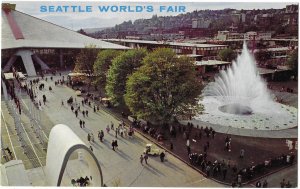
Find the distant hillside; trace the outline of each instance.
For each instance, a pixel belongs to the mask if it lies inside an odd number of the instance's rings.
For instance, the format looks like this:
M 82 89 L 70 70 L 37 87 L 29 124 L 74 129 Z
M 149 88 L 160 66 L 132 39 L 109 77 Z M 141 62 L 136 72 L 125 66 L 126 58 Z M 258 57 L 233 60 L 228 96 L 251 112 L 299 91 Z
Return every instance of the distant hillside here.
M 102 29 L 102 31 L 89 30 L 88 34 L 96 38 L 124 38 L 127 36 L 135 36 L 142 39 L 157 40 L 163 39 L 171 35 L 179 35 L 178 37 L 190 38 L 197 37 L 213 37 L 220 31 L 226 30 L 238 32 L 242 33 L 250 31 L 271 31 L 276 35 L 298 35 L 298 5 L 289 5 L 285 8 L 281 9 L 269 9 L 237 10 L 233 9 L 213 10 L 198 10 L 175 16 L 161 16 L 153 15 L 153 17 L 149 19 L 138 19 L 134 21 L 129 20 L 110 28 Z
M 109 29 L 111 27 L 104 27 L 102 28 L 84 28 L 83 31 L 88 34 L 99 32 L 100 32 L 106 29 Z

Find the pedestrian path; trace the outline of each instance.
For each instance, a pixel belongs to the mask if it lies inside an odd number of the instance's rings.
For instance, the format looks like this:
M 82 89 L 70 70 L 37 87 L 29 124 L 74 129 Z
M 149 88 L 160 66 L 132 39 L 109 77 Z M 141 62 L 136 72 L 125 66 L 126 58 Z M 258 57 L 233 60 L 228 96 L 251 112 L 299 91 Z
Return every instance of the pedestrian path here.
M 89 110 L 89 116 L 85 117 L 81 114 L 79 114 L 78 119 L 66 103 L 62 107 L 61 100 L 65 101 L 70 97 L 76 98 L 76 103 L 81 103 L 82 99 L 81 97 L 75 97 L 75 91 L 65 86 L 55 86 L 53 82 L 48 80 L 45 84 L 45 90 L 50 85 L 53 89 L 52 93 L 48 90 L 38 92 L 38 98 L 45 94 L 47 98 L 46 106 L 42 105 L 42 111 L 54 125 L 59 124 L 64 124 L 70 127 L 81 139 L 88 146 L 92 146 L 93 152 L 99 161 L 103 174 L 104 183 L 109 186 L 149 186 L 156 187 L 160 186 L 179 187 L 191 186 L 222 187 L 223 185 L 207 179 L 184 163 L 169 154 L 167 156 L 168 162 L 161 163 L 159 157 L 149 157 L 148 165 L 142 166 L 139 161 L 139 157 L 143 152 L 146 144 L 150 142 L 137 133 L 136 132 L 133 138 L 123 138 L 118 135 L 118 149 L 113 152 L 111 144 L 112 140 L 116 140 L 115 134 L 111 131 L 108 134 L 105 129 L 112 121 L 116 127 L 120 122 L 102 110 L 95 113 L 91 107 L 80 105 L 80 109 Z M 97 133 L 100 129 L 104 131 L 104 142 L 100 142 L 97 138 Z M 87 134 L 92 132 L 95 137 L 95 142 L 88 143 Z M 86 122 L 86 128 L 82 129 L 79 124 L 80 118 Z M 58 79 L 58 76 L 53 79 Z

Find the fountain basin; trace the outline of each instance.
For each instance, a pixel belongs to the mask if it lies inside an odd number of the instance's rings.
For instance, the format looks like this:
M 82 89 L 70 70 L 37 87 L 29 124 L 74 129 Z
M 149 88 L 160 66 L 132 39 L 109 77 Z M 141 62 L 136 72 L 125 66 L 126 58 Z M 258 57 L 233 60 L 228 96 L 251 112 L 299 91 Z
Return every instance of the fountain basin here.
M 244 114 L 240 113 L 224 111 L 220 110 L 220 107 L 224 107 L 237 108 L 235 103 L 230 103 L 230 99 L 224 102 L 224 98 L 216 96 L 210 96 L 208 97 L 204 97 L 199 103 L 204 104 L 205 110 L 197 115 L 193 119 L 193 123 L 201 125 L 204 122 L 208 124 L 218 125 L 220 126 L 240 129 L 261 130 L 266 130 L 270 131 L 275 130 L 281 130 L 293 128 L 298 125 L 297 120 L 297 108 L 285 105 L 275 102 L 270 103 L 265 109 L 257 108 L 254 106 L 239 103 L 237 106 L 243 110 Z M 251 114 L 246 114 L 250 107 L 251 111 L 252 110 Z M 199 123 L 196 122 L 199 121 Z
M 241 105 L 243 104 L 234 103 L 232 104 L 227 104 L 219 107 L 218 109 L 223 112 L 226 113 L 238 115 L 251 115 L 253 111 L 249 106 Z

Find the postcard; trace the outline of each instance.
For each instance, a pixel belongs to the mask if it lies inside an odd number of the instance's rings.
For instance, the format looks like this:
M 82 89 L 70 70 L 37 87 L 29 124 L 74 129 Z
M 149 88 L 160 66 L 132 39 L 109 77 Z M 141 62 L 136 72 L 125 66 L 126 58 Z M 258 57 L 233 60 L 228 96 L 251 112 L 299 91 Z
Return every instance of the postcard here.
M 252 2 L 148 1 L 2 1 L 1 69 L 1 186 L 64 187 L 209 187 L 217 188 L 234 187 L 257 187 L 270 188 L 297 187 L 298 122 L 298 56 L 299 4 L 294 2 Z

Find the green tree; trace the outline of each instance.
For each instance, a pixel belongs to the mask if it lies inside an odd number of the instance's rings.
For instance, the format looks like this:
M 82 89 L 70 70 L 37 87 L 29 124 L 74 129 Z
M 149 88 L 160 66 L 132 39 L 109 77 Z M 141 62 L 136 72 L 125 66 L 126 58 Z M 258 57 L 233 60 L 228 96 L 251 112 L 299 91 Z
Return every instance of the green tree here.
M 79 53 L 76 57 L 75 63 L 74 72 L 81 73 L 86 73 L 90 75 L 91 76 L 85 77 L 81 77 L 80 79 L 86 83 L 87 83 L 88 87 L 87 91 L 88 90 L 89 91 L 91 85 L 91 81 L 92 81 L 91 75 L 93 72 L 93 65 L 96 59 L 97 55 L 99 51 L 96 47 L 95 45 L 89 45 L 82 49 L 81 49 Z
M 131 112 L 139 118 L 150 120 L 163 124 L 169 123 L 175 116 L 184 114 L 192 110 L 196 110 L 198 106 L 198 98 L 201 92 L 202 87 L 196 76 L 195 66 L 190 58 L 184 56 L 178 57 L 171 49 L 161 48 L 162 49 L 157 49 L 144 58 L 143 65 L 128 78 L 126 85 L 125 101 Z
M 82 72 L 92 74 L 93 66 L 94 63 L 97 57 L 97 55 L 99 51 L 99 49 L 97 49 L 95 45 L 89 45 L 82 49 L 76 57 L 75 63 L 74 72 Z
M 126 82 L 127 78 L 132 74 L 134 70 L 141 66 L 143 58 L 146 56 L 147 52 L 145 49 L 133 49 L 135 50 L 130 50 L 126 52 L 121 53 L 120 55 L 113 59 L 112 64 L 109 69 L 107 73 L 106 85 L 105 89 L 107 94 L 110 99 L 111 97 L 111 102 L 115 105 L 124 104 L 123 94 L 124 95 L 125 94 L 125 90 Z
M 291 70 L 292 70 L 294 75 L 297 76 L 298 74 L 298 49 L 295 50 L 290 54 L 288 59 L 287 64 Z
M 235 58 L 234 51 L 230 48 L 226 48 L 228 49 L 223 49 L 219 52 L 218 56 L 222 61 L 226 61 L 230 62 Z
M 109 49 L 108 50 L 104 50 L 99 52 L 97 56 L 97 58 L 93 66 L 94 75 L 96 75 L 96 80 L 95 78 L 94 84 L 97 85 L 105 86 L 106 82 L 106 78 L 107 72 L 112 64 L 113 59 L 118 56 L 121 52 L 121 51 Z
M 260 62 L 265 62 L 269 60 L 270 60 L 271 56 L 271 53 L 269 51 L 263 50 L 259 50 L 259 51 L 255 53 L 255 59 L 258 61 L 256 62 L 262 63 Z

